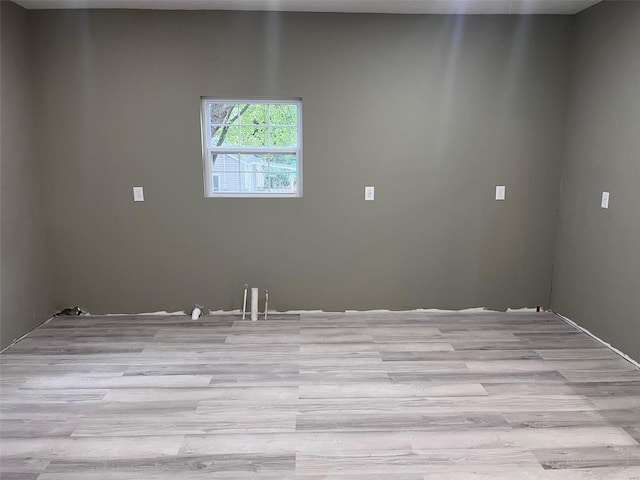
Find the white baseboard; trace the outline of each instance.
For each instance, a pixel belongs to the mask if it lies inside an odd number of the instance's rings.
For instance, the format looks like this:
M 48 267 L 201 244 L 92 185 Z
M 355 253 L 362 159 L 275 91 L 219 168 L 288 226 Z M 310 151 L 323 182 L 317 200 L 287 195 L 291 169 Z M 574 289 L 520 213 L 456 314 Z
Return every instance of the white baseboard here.
M 554 314 L 573 327 L 582 332 L 588 335 L 599 342 L 603 345 L 611 350 L 633 365 L 640 369 L 640 363 L 629 356 L 598 337 L 588 330 L 582 327 L 575 322 L 560 314 L 552 310 L 549 310 Z

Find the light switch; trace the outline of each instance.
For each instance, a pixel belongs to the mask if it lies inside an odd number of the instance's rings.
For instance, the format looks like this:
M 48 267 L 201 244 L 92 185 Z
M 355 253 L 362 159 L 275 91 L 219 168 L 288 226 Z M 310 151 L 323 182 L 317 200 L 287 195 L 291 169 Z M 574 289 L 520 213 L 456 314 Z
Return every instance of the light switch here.
M 134 202 L 143 202 L 144 200 L 144 196 L 143 187 L 138 186 L 134 186 L 133 189 L 133 196 Z
M 368 201 L 373 201 L 374 199 L 374 186 L 365 186 L 365 200 Z
M 496 186 L 495 199 L 498 200 L 505 200 L 506 196 L 506 186 Z
M 609 207 L 609 201 L 610 193 L 608 192 L 602 192 L 601 207 L 601 208 L 606 209 L 610 208 Z

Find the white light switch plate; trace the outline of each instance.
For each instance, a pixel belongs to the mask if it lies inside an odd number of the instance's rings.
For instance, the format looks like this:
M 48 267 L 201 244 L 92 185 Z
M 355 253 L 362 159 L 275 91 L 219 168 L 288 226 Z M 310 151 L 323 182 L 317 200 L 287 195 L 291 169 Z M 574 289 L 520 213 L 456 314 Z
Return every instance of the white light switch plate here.
M 144 200 L 144 196 L 143 187 L 135 186 L 133 188 L 133 196 L 134 202 L 143 202 Z
M 496 186 L 495 199 L 498 200 L 505 200 L 506 196 L 506 186 Z
M 373 201 L 375 196 L 374 186 L 365 186 L 365 200 L 368 201 Z
M 601 208 L 606 209 L 610 208 L 609 207 L 609 201 L 610 193 L 608 192 L 602 192 L 601 207 Z

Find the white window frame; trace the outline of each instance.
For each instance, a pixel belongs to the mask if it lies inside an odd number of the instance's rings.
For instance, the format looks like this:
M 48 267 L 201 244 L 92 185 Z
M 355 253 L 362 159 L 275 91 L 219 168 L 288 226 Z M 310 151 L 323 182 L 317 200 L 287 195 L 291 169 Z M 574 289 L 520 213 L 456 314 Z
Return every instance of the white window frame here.
M 229 197 L 242 198 L 246 197 L 261 198 L 298 198 L 303 196 L 302 130 L 302 99 L 283 99 L 279 98 L 257 99 L 253 98 L 233 99 L 214 97 L 201 97 L 201 141 L 203 162 L 204 192 L 206 198 Z M 243 104 L 292 104 L 297 105 L 297 147 L 218 147 L 212 148 L 207 144 L 208 134 L 211 130 L 211 123 L 207 108 L 210 103 Z M 213 153 L 222 154 L 294 154 L 296 159 L 297 191 L 292 193 L 272 192 L 220 192 L 213 191 L 213 165 L 210 159 Z

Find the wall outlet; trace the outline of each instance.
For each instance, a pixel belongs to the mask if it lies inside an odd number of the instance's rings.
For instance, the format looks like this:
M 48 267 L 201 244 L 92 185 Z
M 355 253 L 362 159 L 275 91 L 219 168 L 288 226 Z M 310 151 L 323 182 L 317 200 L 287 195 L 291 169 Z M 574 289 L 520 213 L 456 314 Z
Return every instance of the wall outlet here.
M 133 188 L 133 196 L 134 202 L 143 202 L 144 200 L 144 196 L 143 187 L 135 186 Z
M 601 208 L 606 209 L 610 208 L 609 207 L 609 201 L 610 193 L 608 192 L 602 192 L 601 204 Z
M 365 200 L 368 201 L 373 201 L 375 196 L 374 187 L 375 186 L 365 186 Z
M 496 186 L 495 197 L 496 200 L 500 201 L 505 200 L 506 196 L 506 186 Z

